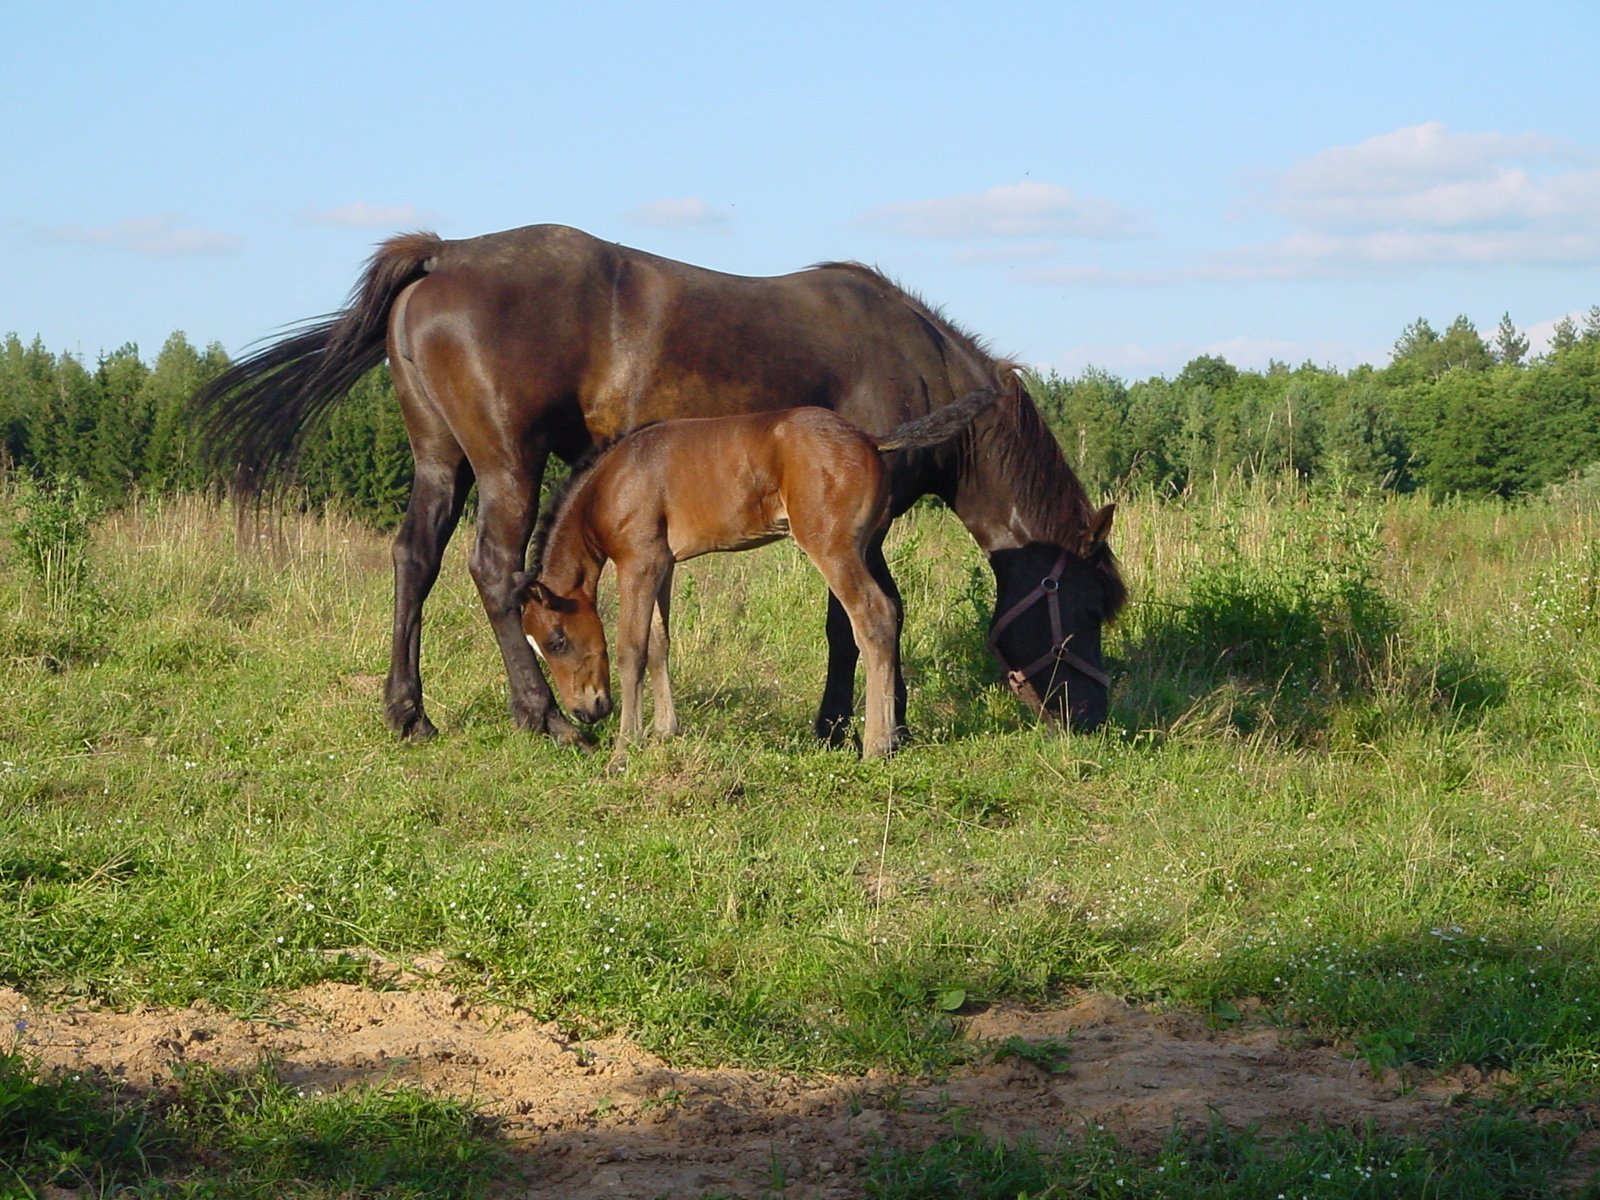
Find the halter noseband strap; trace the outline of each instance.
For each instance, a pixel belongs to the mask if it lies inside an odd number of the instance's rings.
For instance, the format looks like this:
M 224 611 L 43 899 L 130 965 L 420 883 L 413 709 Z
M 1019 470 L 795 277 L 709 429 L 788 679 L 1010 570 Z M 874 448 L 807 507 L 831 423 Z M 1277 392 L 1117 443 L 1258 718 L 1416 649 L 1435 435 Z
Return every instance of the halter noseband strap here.
M 1059 594 L 1060 580 L 1068 562 L 1068 553 L 1064 548 L 1050 571 L 1035 588 L 994 621 L 988 639 L 988 646 L 1007 670 L 1006 679 L 1011 688 L 1037 711 L 1043 712 L 1043 702 L 1029 678 L 1048 665 L 1064 665 L 1109 689 L 1110 679 L 1106 673 L 1069 649 L 1070 636 L 1063 636 Z M 1006 628 L 1041 599 L 1047 599 L 1051 624 L 1051 649 L 1021 669 L 1013 667 L 999 647 L 998 638 Z

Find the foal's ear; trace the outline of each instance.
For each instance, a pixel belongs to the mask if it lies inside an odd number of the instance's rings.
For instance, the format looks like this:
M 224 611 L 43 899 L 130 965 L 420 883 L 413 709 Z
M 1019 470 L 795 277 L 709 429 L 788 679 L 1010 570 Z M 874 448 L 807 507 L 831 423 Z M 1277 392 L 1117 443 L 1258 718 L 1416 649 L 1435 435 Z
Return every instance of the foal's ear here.
M 1107 504 L 1094 513 L 1083 535 L 1084 556 L 1092 554 L 1104 547 L 1109 536 L 1113 521 L 1115 506 L 1115 502 Z
M 513 586 L 512 599 L 517 606 L 523 607 L 533 602 L 553 612 L 572 612 L 578 607 L 574 601 L 552 591 L 538 579 L 536 572 L 515 572 L 512 577 Z
M 526 604 L 532 596 L 533 590 L 538 586 L 536 572 L 520 571 L 514 573 L 511 578 L 513 587 L 511 597 L 514 603 L 520 607 Z

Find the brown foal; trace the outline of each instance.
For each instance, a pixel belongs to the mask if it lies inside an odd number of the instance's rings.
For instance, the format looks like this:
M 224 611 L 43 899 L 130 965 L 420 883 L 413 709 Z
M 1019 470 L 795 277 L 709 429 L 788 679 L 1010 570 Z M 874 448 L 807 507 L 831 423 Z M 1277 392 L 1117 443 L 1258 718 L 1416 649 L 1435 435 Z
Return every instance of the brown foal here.
M 868 549 L 890 520 L 890 491 L 884 453 L 937 446 L 965 430 L 997 397 L 984 389 L 875 438 L 825 408 L 806 407 L 721 417 L 672 420 L 640 428 L 601 451 L 557 500 L 536 548 L 536 567 L 513 578 L 525 633 L 572 716 L 589 724 L 611 712 L 610 672 L 604 629 L 597 611 L 598 578 L 607 559 L 615 564 L 618 590 L 617 653 L 621 690 L 621 718 L 610 767 L 623 766 L 629 746 L 642 737 L 641 692 L 647 668 L 653 685 L 653 733 L 668 737 L 678 730 L 667 667 L 673 565 L 704 553 L 750 549 L 791 535 L 817 568 L 846 613 L 866 672 L 865 757 L 887 756 L 896 747 L 895 684 L 899 670 L 899 609 L 869 563 Z

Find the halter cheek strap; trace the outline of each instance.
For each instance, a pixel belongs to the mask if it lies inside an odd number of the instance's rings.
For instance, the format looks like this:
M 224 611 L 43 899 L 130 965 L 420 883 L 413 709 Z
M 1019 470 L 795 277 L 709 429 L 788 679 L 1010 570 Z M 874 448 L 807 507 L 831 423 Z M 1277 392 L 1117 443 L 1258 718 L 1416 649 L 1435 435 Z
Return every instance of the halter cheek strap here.
M 993 623 L 987 645 L 1007 670 L 1006 679 L 1011 688 L 1033 708 L 1042 714 L 1044 707 L 1042 700 L 1029 678 L 1048 666 L 1066 666 L 1107 688 L 1111 680 L 1105 672 L 1069 649 L 1070 635 L 1064 635 L 1059 593 L 1060 580 L 1068 562 L 1068 553 L 1064 548 L 1050 571 L 1033 590 L 1012 606 Z M 1051 626 L 1051 648 L 1032 662 L 1020 668 L 1012 666 L 998 645 L 998 639 L 1006 628 L 1041 600 L 1047 601 Z

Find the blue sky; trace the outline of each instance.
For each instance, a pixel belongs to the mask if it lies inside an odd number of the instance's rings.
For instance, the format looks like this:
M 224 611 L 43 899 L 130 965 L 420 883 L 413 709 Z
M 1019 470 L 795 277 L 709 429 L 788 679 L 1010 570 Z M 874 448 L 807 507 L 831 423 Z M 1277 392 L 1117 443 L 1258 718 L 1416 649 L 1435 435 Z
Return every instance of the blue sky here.
M 456 238 L 547 220 L 728 272 L 775 275 L 830 258 L 868 261 L 933 302 L 1000 352 L 1071 375 L 1092 364 L 1130 379 L 1173 373 L 1202 352 L 1257 369 L 1273 358 L 1336 367 L 1383 362 L 1404 326 L 1420 315 L 1441 328 L 1462 313 L 1488 336 L 1504 311 L 1538 341 L 1556 319 L 1600 302 L 1600 0 L 1368 4 L 982 3 L 489 3 L 74 4 L 11 0 L 0 55 L 0 110 L 7 118 L 4 182 L 0 187 L 0 329 L 93 359 L 132 340 L 150 360 L 172 330 L 235 352 L 285 326 L 339 307 L 374 242 L 419 226 Z

